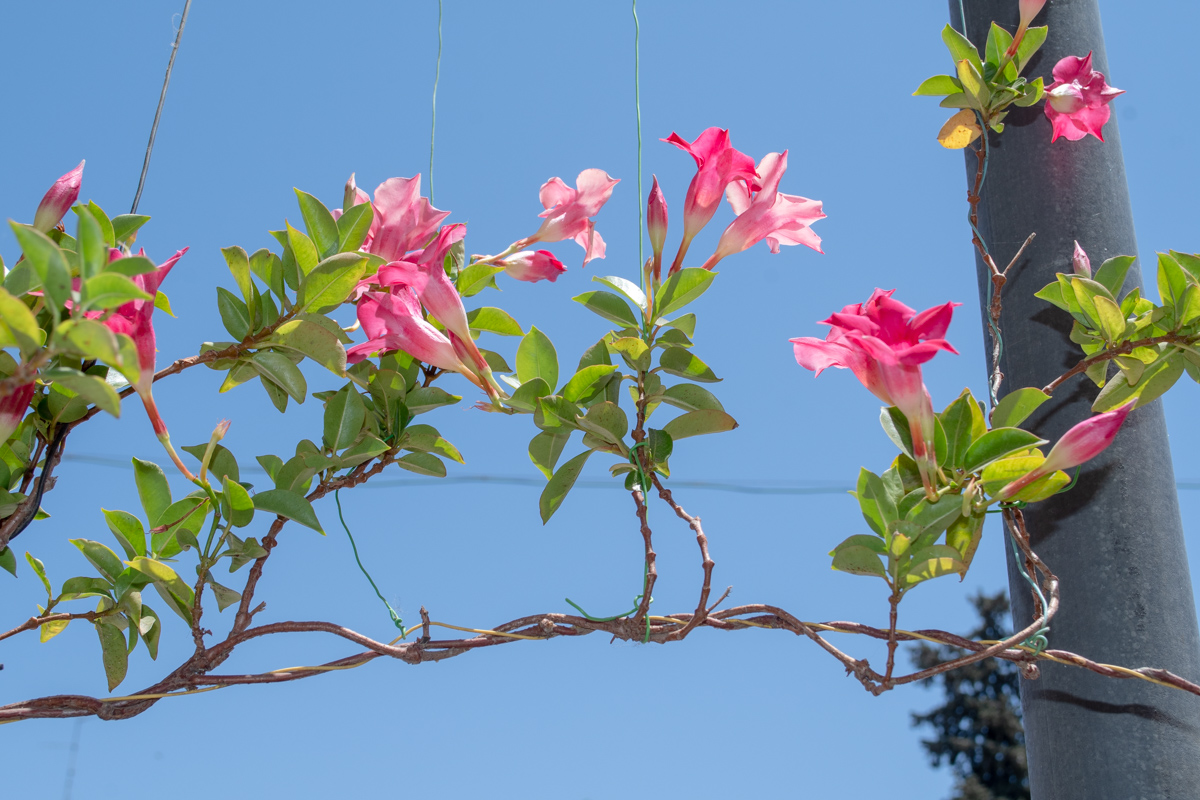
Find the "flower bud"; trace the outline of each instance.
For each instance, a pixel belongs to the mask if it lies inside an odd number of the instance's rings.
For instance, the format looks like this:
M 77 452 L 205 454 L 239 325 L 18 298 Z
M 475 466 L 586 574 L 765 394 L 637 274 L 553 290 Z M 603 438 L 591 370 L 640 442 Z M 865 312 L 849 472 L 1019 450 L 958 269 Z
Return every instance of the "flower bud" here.
M 355 173 L 352 173 L 345 185 L 344 192 L 343 209 L 348 210 L 359 202 L 357 198 L 358 189 L 355 180 Z
M 85 161 L 81 161 L 77 167 L 59 178 L 44 195 L 35 214 L 33 227 L 45 234 L 58 225 L 69 209 L 76 201 L 79 194 Z
M 1090 260 L 1088 256 L 1076 240 L 1075 242 L 1072 262 L 1074 273 L 1090 279 L 1092 275 Z
M 659 273 L 661 262 L 661 257 L 668 227 L 668 211 L 667 204 L 656 177 L 654 175 L 652 188 L 647 202 L 647 228 L 654 257 L 655 273 Z
M 1064 83 L 1046 92 L 1047 103 L 1054 111 L 1067 115 L 1075 114 L 1086 107 L 1087 103 L 1079 86 L 1072 83 Z
M 552 282 L 556 281 L 557 277 L 566 271 L 566 267 L 550 252 L 545 250 L 536 251 L 521 251 L 506 259 L 496 262 L 498 266 L 504 267 L 506 274 L 515 279 L 533 283 L 544 279 Z
M 1025 29 L 1040 12 L 1045 5 L 1046 0 L 1019 0 L 1020 28 Z
M 22 421 L 36 388 L 35 382 L 31 381 L 0 396 L 0 444 L 4 443 L 16 430 Z

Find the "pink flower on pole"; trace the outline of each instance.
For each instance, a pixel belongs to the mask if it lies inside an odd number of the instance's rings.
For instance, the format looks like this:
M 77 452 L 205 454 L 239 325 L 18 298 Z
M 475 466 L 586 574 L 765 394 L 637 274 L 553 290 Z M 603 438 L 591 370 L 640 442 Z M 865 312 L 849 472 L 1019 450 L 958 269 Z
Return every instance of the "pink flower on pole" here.
M 1031 472 L 1005 486 L 996 496 L 1002 500 L 1010 498 L 1034 482 L 1057 471 L 1069 469 L 1085 462 L 1100 454 L 1111 444 L 1129 413 L 1138 402 L 1134 399 L 1111 411 L 1096 415 L 1076 425 L 1066 432 L 1054 446 L 1043 463 Z
M 1089 257 L 1077 241 L 1075 241 L 1072 259 L 1072 264 L 1074 273 L 1090 279 L 1092 276 L 1090 261 Z
M 32 227 L 44 233 L 48 232 L 58 225 L 69 209 L 77 200 L 80 190 L 85 161 L 81 161 L 78 166 L 58 179 L 45 194 L 37 209 Z
M 4 443 L 14 433 L 21 423 L 32 399 L 36 386 L 35 381 L 30 381 L 0 396 L 0 444 Z
M 958 353 L 944 337 L 957 303 L 950 302 L 919 313 L 892 298 L 893 290 L 876 289 L 867 302 L 848 306 L 821 323 L 831 325 L 831 330 L 825 340 L 809 337 L 791 338 L 797 363 L 817 374 L 829 367 L 850 368 L 866 388 L 887 404 L 896 406 L 908 419 L 913 442 L 913 450 L 928 496 L 934 495 L 933 479 L 936 469 L 933 441 L 935 424 L 931 400 L 922 380 L 920 365 L 931 359 L 941 350 Z
M 406 287 L 394 287 L 390 293 L 370 292 L 363 296 L 357 306 L 358 318 L 364 331 L 369 338 L 367 342 L 347 349 L 347 361 L 353 365 L 376 353 L 402 350 L 420 361 L 445 370 L 461 373 L 470 381 L 486 391 L 484 384 L 461 359 L 450 339 L 423 319 L 420 306 L 412 291 Z
M 664 195 L 654 175 L 652 188 L 648 198 L 646 215 L 647 229 L 652 248 L 654 274 L 656 278 L 660 275 L 661 265 L 661 259 L 668 227 L 668 210 Z
M 1124 91 L 1108 85 L 1103 74 L 1092 69 L 1092 53 L 1085 57 L 1067 56 L 1059 61 L 1053 69 L 1054 83 L 1047 87 L 1045 111 L 1053 126 L 1052 142 L 1061 136 L 1076 142 L 1090 133 L 1103 142 L 1102 129 L 1112 115 L 1108 103 Z
M 545 250 L 531 251 L 526 250 L 518 252 L 505 259 L 495 262 L 496 266 L 502 266 L 508 276 L 518 280 L 534 283 L 544 279 L 553 282 L 566 271 L 566 267 L 550 252 Z
M 590 168 L 582 171 L 576 179 L 576 189 L 571 189 L 558 177 L 551 178 L 540 188 L 539 197 L 545 209 L 540 215 L 544 220 L 537 232 L 517 243 L 519 247 L 526 247 L 537 242 L 553 242 L 573 238 L 585 251 L 584 265 L 594 258 L 604 258 L 606 248 L 602 237 L 597 233 L 592 219 L 609 199 L 619 179 L 613 179 L 603 170 Z
M 737 216 L 722 234 L 715 252 L 702 266 L 710 271 L 724 257 L 747 249 L 766 238 L 771 253 L 778 253 L 781 244 L 791 245 L 803 244 L 821 253 L 820 238 L 808 226 L 826 216 L 822 211 L 822 202 L 777 192 L 778 185 L 787 168 L 787 150 L 783 154 L 771 153 L 764 157 L 757 168 L 762 180 L 762 188 L 752 193 L 744 183 L 731 183 L 726 190 L 726 195 Z
M 692 155 L 697 165 L 697 172 L 689 185 L 685 199 L 683 239 L 670 270 L 673 273 L 679 270 L 692 240 L 713 216 L 727 187 L 733 182 L 743 180 L 752 191 L 760 188 L 759 177 L 752 158 L 734 149 L 727 130 L 711 127 L 701 133 L 693 142 L 689 143 L 674 132 L 668 138 L 660 140 L 676 146 Z

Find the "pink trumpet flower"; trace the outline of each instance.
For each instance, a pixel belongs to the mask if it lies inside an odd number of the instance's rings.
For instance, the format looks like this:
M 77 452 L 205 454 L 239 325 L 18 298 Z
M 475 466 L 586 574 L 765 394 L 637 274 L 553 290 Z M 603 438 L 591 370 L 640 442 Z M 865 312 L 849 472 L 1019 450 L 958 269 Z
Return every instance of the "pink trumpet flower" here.
M 714 215 L 727 186 L 736 181 L 744 181 L 749 190 L 759 190 L 760 180 L 752 158 L 732 148 L 728 131 L 711 126 L 690 143 L 674 132 L 668 138 L 660 140 L 676 146 L 692 155 L 697 165 L 697 172 L 689 185 L 685 199 L 683 238 L 670 270 L 671 274 L 682 268 L 683 260 L 692 240 Z
M 80 190 L 85 161 L 81 161 L 77 167 L 57 179 L 43 197 L 35 214 L 33 227 L 45 234 L 58 225 L 69 209 L 77 201 Z
M 605 257 L 606 246 L 592 219 L 609 199 L 619 179 L 613 179 L 603 170 L 591 168 L 582 171 L 576 179 L 576 189 L 570 189 L 559 177 L 553 177 L 540 187 L 539 198 L 545 209 L 540 215 L 545 220 L 534 234 L 518 242 L 516 246 L 523 248 L 538 242 L 553 242 L 572 238 L 585 250 L 584 267 L 592 259 Z
M 1072 259 L 1073 272 L 1085 278 L 1091 279 L 1092 275 L 1091 266 L 1089 257 L 1077 241 L 1075 241 Z
M 1018 48 L 1027 30 L 1029 25 L 1045 5 L 1046 0 L 1019 0 L 1019 25 L 1017 30 L 1014 34 L 1012 43 L 1005 54 L 1010 58 L 1017 54 Z
M 156 359 L 156 340 L 152 319 L 155 306 L 154 299 L 163 281 L 188 248 L 183 248 L 152 272 L 132 276 L 132 281 L 152 298 L 133 300 L 122 305 L 106 318 L 102 317 L 104 312 L 89 312 L 84 316 L 100 319 L 112 332 L 129 335 L 135 343 L 138 356 L 139 375 L 132 385 L 142 401 L 156 435 L 182 473 L 190 480 L 195 480 L 171 446 L 168 429 L 157 408 L 152 393 Z M 124 256 L 122 250 L 110 249 L 110 263 Z
M 726 195 L 737 216 L 722 234 L 715 252 L 702 266 L 710 271 L 724 257 L 747 249 L 766 238 L 771 253 L 778 253 L 781 244 L 791 245 L 803 244 L 821 253 L 821 239 L 808 226 L 825 217 L 821 202 L 777 192 L 778 185 L 787 168 L 787 151 L 781 154 L 771 153 L 764 157 L 757 168 L 762 180 L 762 188 L 752 193 L 744 183 L 737 182 L 729 184 Z
M 1071 141 L 1078 141 L 1090 134 L 1103 141 L 1102 129 L 1111 117 L 1111 110 L 1108 106 L 1112 99 L 1125 92 L 1108 85 L 1103 74 L 1092 69 L 1092 53 L 1084 57 L 1067 56 L 1059 61 L 1052 70 L 1055 82 L 1046 88 L 1045 113 L 1052 123 L 1053 131 L 1052 142 L 1062 136 Z
M 662 253 L 668 228 L 668 207 L 656 176 L 654 176 L 652 188 L 648 197 L 646 217 L 648 235 L 652 246 L 654 275 L 656 279 L 660 276 Z
M 0 445 L 8 440 L 20 425 L 29 406 L 36 388 L 35 382 L 31 380 L 0 396 Z
M 958 353 L 944 337 L 957 303 L 950 302 L 919 313 L 892 298 L 893 290 L 876 289 L 867 302 L 848 306 L 821 323 L 831 325 L 831 330 L 825 340 L 809 337 L 791 338 L 797 363 L 819 375 L 827 367 L 850 368 L 866 388 L 887 404 L 896 406 L 907 418 L 912 436 L 913 451 L 928 497 L 936 496 L 934 481 L 937 467 L 934 451 L 935 420 L 931 400 L 922 380 L 920 365 L 931 359 L 941 350 Z
M 400 286 L 388 293 L 369 292 L 362 297 L 357 306 L 359 320 L 365 333 L 369 338 L 367 342 L 347 349 L 347 361 L 353 365 L 378 352 L 389 352 L 400 350 L 423 362 L 442 369 L 460 373 L 478 387 L 487 391 L 485 385 L 461 359 L 450 339 L 423 319 L 419 303 L 410 289 Z
M 545 250 L 531 251 L 527 250 L 518 252 L 507 258 L 494 262 L 498 266 L 502 266 L 508 276 L 517 280 L 534 283 L 544 279 L 553 282 L 566 271 L 566 267 L 550 252 Z
M 1057 471 L 1069 469 L 1096 457 L 1112 443 L 1126 418 L 1137 403 L 1134 399 L 1111 411 L 1096 415 L 1076 425 L 1066 432 L 1054 446 L 1043 463 L 1032 471 L 1003 487 L 996 496 L 1003 501 L 1012 497 L 1036 481 Z
M 439 225 L 451 213 L 433 208 L 428 199 L 420 195 L 421 174 L 408 178 L 390 178 L 376 188 L 373 203 L 367 194 L 357 187 L 353 173 L 345 186 L 344 199 L 345 210 L 365 202 L 372 202 L 374 217 L 360 250 L 393 261 L 404 259 L 408 252 L 426 247 L 437 232 Z M 343 209 L 335 209 L 332 213 L 336 220 L 342 215 Z

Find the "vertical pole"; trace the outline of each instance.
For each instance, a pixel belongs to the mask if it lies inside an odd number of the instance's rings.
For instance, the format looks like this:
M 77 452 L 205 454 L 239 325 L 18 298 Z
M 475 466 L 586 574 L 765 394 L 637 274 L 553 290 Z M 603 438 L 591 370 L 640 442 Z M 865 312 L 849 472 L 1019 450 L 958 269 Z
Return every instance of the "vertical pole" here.
M 1075 489 L 1025 510 L 1034 548 L 1061 580 L 1062 607 L 1052 624 L 1050 647 L 1073 651 L 1107 664 L 1160 667 L 1200 682 L 1200 638 L 1163 411 L 1158 401 L 1132 413 L 1112 447 L 1084 467 Z M 1079 360 L 1081 352 L 1069 339 L 1070 316 L 1032 296 L 1059 272 L 1070 273 L 1073 242 L 1077 239 L 1097 266 L 1110 256 L 1138 253 L 1115 114 L 1103 131 L 1106 141 L 1051 142 L 1051 127 L 1040 105 L 1029 109 L 1013 108 L 1002 136 L 993 135 L 978 227 L 1002 268 L 1031 231 L 1038 234 L 1004 286 L 1002 320 L 1004 390 L 1045 385 Z M 1033 800 L 1097 800 L 1101 798 L 1200 798 L 1200 698 L 1144 682 L 1105 678 L 1080 669 L 1043 663 L 1040 678 L 1020 684 Z M 1029 77 L 1041 75 L 1049 85 L 1054 64 L 1064 56 L 1093 54 L 1094 67 L 1110 77 L 1097 0 L 1050 0 L 1035 24 L 1050 25 L 1049 38 L 1030 66 Z M 1081 375 L 1060 387 L 1026 426 L 1051 441 L 1088 416 L 1097 388 Z M 1015 0 L 949 0 L 951 24 L 965 34 L 982 50 L 992 20 L 1013 32 L 1019 7 Z M 1031 621 L 1031 596 L 1009 553 L 1009 580 L 1017 629 Z M 977 258 L 982 315 L 989 277 L 982 261 Z M 1126 291 L 1143 283 L 1136 263 L 1126 282 Z M 975 175 L 977 159 L 967 151 L 968 186 Z M 985 321 L 988 354 L 992 345 Z

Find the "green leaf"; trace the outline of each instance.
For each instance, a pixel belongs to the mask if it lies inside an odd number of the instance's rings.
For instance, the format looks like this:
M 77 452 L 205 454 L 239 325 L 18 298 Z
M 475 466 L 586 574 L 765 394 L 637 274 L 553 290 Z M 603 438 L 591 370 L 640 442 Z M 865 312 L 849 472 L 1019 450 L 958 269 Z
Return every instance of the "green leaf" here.
M 346 361 L 345 348 L 335 335 L 325 328 L 306 319 L 294 319 L 280 325 L 265 344 L 291 349 L 302 354 L 328 369 L 340 378 L 345 375 Z
M 435 477 L 445 477 L 447 473 L 444 463 L 438 458 L 432 454 L 420 452 L 413 452 L 399 459 L 395 462 L 399 467 L 418 474 Z
M 1183 356 L 1178 349 L 1166 356 L 1158 359 L 1146 367 L 1140 379 L 1134 387 L 1129 384 L 1124 374 L 1116 375 L 1100 392 L 1092 406 L 1094 412 L 1103 412 L 1112 410 L 1137 397 L 1137 408 L 1146 405 L 1159 397 L 1174 385 L 1184 372 Z
M 887 574 L 879 555 L 873 548 L 861 544 L 844 546 L 834 551 L 832 569 L 856 575 L 872 576 L 886 579 Z
M 149 216 L 133 214 L 124 214 L 112 218 L 112 222 L 113 234 L 116 242 L 123 242 L 128 239 L 150 220 Z
M 42 583 L 48 596 L 53 597 L 53 592 L 49 580 L 47 579 L 44 564 L 40 560 L 34 557 L 27 551 L 25 554 L 27 561 Z
M 10 221 L 10 225 L 23 251 L 25 258 L 32 266 L 39 278 L 45 295 L 51 302 L 49 306 L 54 319 L 58 320 L 59 310 L 71 295 L 71 284 L 70 273 L 63 252 L 48 236 L 29 226 Z
M 221 249 L 222 254 L 236 283 L 242 294 L 247 307 L 255 301 L 254 290 L 250 273 L 249 257 L 243 248 L 235 246 Z
M 214 446 L 208 465 L 208 471 L 210 475 L 219 481 L 228 476 L 236 481 L 240 480 L 240 473 L 238 464 L 232 452 L 219 443 Z M 208 442 L 191 446 L 184 446 L 180 448 L 194 457 L 201 464 L 208 446 Z
M 1031 455 L 1019 455 L 997 461 L 985 468 L 982 474 L 984 491 L 993 497 L 1008 484 L 1042 465 L 1045 460 L 1044 456 L 1036 452 Z M 1034 482 L 1009 499 L 1015 501 L 1035 502 L 1052 496 L 1070 483 L 1071 479 L 1064 471 L 1058 471 Z
M 1127 274 L 1130 268 L 1136 259 L 1136 256 L 1116 256 L 1105 261 L 1093 276 L 1095 281 L 1104 286 L 1114 297 L 1119 295 Z
M 588 458 L 593 451 L 586 450 L 574 457 L 560 467 L 549 480 L 539 499 L 539 507 L 541 518 L 545 525 L 562 504 L 578 478 Z
M 89 404 L 93 404 L 116 417 L 120 416 L 120 399 L 113 387 L 100 377 L 81 373 L 71 369 L 58 367 L 43 370 L 40 377 L 43 381 L 56 383 L 75 393 Z
M 1106 341 L 1112 343 L 1120 341 L 1125 331 L 1126 321 L 1117 303 L 1103 296 L 1097 296 L 1093 299 L 1100 327 Z
M 962 87 L 956 78 L 949 75 L 936 75 L 924 80 L 913 94 L 915 96 L 924 96 L 929 95 L 936 96 L 954 94 L 962 91 Z
M 639 309 L 644 309 L 646 305 L 646 298 L 641 288 L 636 284 L 622 277 L 616 276 L 594 276 L 591 280 L 609 286 L 628 299 Z
M 160 594 L 190 626 L 192 619 L 192 609 L 195 600 L 193 589 L 169 566 L 153 559 L 142 557 L 124 562 L 134 569 L 151 578 Z
M 689 337 L 694 336 L 696 317 L 695 313 L 688 313 L 672 321 L 660 323 L 663 327 L 668 327 L 676 329 L 682 332 Z
M 116 366 L 121 365 L 118 342 L 112 331 L 105 325 L 95 320 L 82 318 L 65 321 L 57 328 L 56 335 L 66 340 L 77 355 Z
M 668 278 L 661 288 L 655 300 L 656 307 L 654 311 L 656 317 L 665 317 L 687 305 L 707 291 L 717 273 L 700 268 L 684 268 Z
M 998 403 L 992 413 L 992 423 L 996 428 L 1013 427 L 1018 426 L 1025 420 L 1039 407 L 1049 399 L 1049 395 L 1036 388 L 1022 388 L 1007 394 Z
M 560 455 L 572 432 L 568 431 L 543 431 L 537 434 L 530 442 L 528 449 L 528 455 L 535 466 L 550 480 Z
M 418 424 L 406 427 L 401 443 L 402 448 L 423 452 L 433 453 L 463 464 L 464 460 L 459 452 L 450 442 L 443 438 L 437 430 L 430 425 Z
M 905 520 L 916 525 L 922 534 L 927 533 L 939 533 L 961 515 L 962 507 L 962 496 L 948 494 L 931 503 L 924 497 L 910 509 Z
M 504 271 L 505 268 L 486 264 L 473 264 L 468 266 L 460 272 L 457 282 L 457 287 L 460 294 L 464 298 L 474 296 L 489 286 L 495 286 L 494 275 Z
M 675 440 L 695 436 L 728 431 L 738 427 L 738 423 L 729 415 L 722 410 L 707 409 L 690 411 L 673 419 L 664 426 L 663 430 Z
M 887 548 L 885 542 L 877 536 L 861 534 L 850 536 L 828 553 L 828 555 L 833 556 L 840 550 L 847 547 L 856 546 L 863 546 L 880 555 L 887 554 Z
M 15 554 L 10 546 L 0 551 L 0 567 L 7 571 L 15 577 L 17 574 L 17 562 Z
M 238 482 L 226 476 L 222 484 L 226 502 L 229 506 L 230 515 L 229 520 L 234 527 L 244 527 L 250 524 L 254 516 L 255 510 L 255 504 L 246 489 Z
M 980 514 L 967 517 L 961 516 L 948 527 L 946 533 L 946 544 L 958 551 L 958 560 L 964 565 L 960 576 L 964 577 L 972 561 L 982 536 L 984 516 Z
M 296 402 L 301 405 L 304 401 L 307 393 L 307 384 L 303 375 L 293 362 L 283 354 L 265 350 L 256 352 L 249 361 L 262 377 L 269 380 L 284 390 Z
M 367 259 L 357 253 L 338 253 L 327 258 L 319 263 L 303 277 L 297 295 L 297 308 L 302 311 L 310 310 L 320 313 L 334 309 L 343 303 L 354 288 L 366 274 Z
M 947 24 L 941 32 L 942 39 L 950 53 L 952 60 L 957 63 L 965 59 L 969 61 L 978 73 L 982 74 L 983 66 L 978 51 L 972 43 L 951 26 Z
M 343 466 L 352 467 L 370 460 L 385 452 L 389 449 L 389 445 L 371 433 L 366 433 L 360 441 L 340 454 L 338 459 Z
M 253 498 L 255 508 L 269 513 L 273 513 L 325 534 L 309 501 L 302 495 L 286 489 L 273 489 L 256 493 Z
M 666 373 L 698 382 L 717 382 L 721 380 L 713 372 L 708 365 L 687 349 L 682 347 L 669 347 L 662 352 L 659 358 L 659 368 Z
M 4 289 L 0 287 L 0 346 L 8 346 L 8 342 L 18 347 L 23 357 L 27 357 L 40 347 L 43 334 L 33 314 L 25 304 Z
M 77 214 L 77 234 L 76 239 L 78 247 L 80 274 L 85 279 L 102 271 L 108 262 L 108 244 L 105 240 L 105 234 L 99 222 L 86 206 L 77 206 L 73 209 Z
M 535 326 L 522 339 L 518 347 L 516 357 L 517 378 L 523 383 L 540 376 L 552 387 L 557 385 L 558 375 L 558 365 L 556 353 L 553 344 L 547 336 Z
M 338 250 L 345 252 L 350 252 L 358 250 L 364 242 L 374 218 L 374 211 L 371 203 L 359 203 L 346 210 L 336 222 L 339 239 Z
M 266 248 L 261 248 L 249 257 L 249 269 L 267 285 L 274 294 L 280 298 L 284 298 L 284 287 L 283 266 L 279 257 Z
M 651 428 L 648 432 L 647 440 L 652 460 L 659 464 L 663 464 L 669 459 L 673 452 L 673 437 L 665 430 L 660 430 Z
M 333 398 L 327 403 L 324 414 L 323 436 L 325 445 L 336 452 L 350 446 L 358 436 L 363 426 L 366 410 L 361 396 L 352 384 L 348 384 L 335 394 Z
M 94 623 L 102 649 L 102 660 L 107 680 L 108 688 L 110 692 L 118 686 L 124 679 L 127 673 L 128 661 L 128 652 L 124 635 L 120 629 L 104 620 L 99 620 Z
M 337 252 L 339 248 L 340 238 L 338 226 L 328 209 L 316 198 L 310 194 L 294 188 L 309 237 L 316 247 L 322 257 L 327 257 Z
M 581 368 L 564 386 L 561 393 L 564 398 L 573 403 L 583 402 L 595 395 L 598 386 L 606 382 L 611 374 L 616 370 L 616 366 L 599 364 Z M 545 394 L 549 394 L 548 390 Z
M 964 469 L 968 472 L 977 472 L 985 466 L 1010 454 L 1047 444 L 1047 440 L 1042 439 L 1034 434 L 1015 427 L 997 427 L 975 441 L 967 451 L 964 460 Z
M 620 444 L 628 429 L 628 418 L 625 413 L 617 404 L 606 401 L 591 406 L 583 418 L 577 421 L 578 425 L 585 430 L 598 436 L 605 440 L 614 444 Z
M 1188 284 L 1186 274 L 1174 258 L 1167 253 L 1158 253 L 1158 288 L 1163 305 L 1175 308 L 1179 303 Z
M 992 21 L 985 46 L 985 61 L 994 67 L 998 67 L 1000 62 L 1013 40 L 1012 34 L 1002 28 Z
M 857 483 L 855 494 L 864 518 L 873 531 L 882 536 L 892 522 L 898 520 L 895 502 L 888 493 L 880 477 L 862 467 Z
M 1033 56 L 1040 48 L 1046 39 L 1048 32 L 1048 26 L 1029 27 L 1018 46 L 1016 58 L 1019 71 L 1023 71 Z
M 138 459 L 134 457 L 132 461 L 135 473 L 135 481 L 142 506 L 152 526 L 157 522 L 164 510 L 172 504 L 170 488 L 163 470 L 155 463 Z
M 130 278 L 113 271 L 106 271 L 88 278 L 82 285 L 82 295 L 86 298 L 82 305 L 85 310 L 107 309 L 117 307 L 133 300 L 155 300 L 152 296 L 140 289 Z
M 958 558 L 958 551 L 946 545 L 933 545 L 912 554 L 910 563 L 903 569 L 901 577 L 906 589 L 924 581 L 950 574 L 965 574 L 966 567 Z
M 974 399 L 967 389 L 957 398 L 938 416 L 946 435 L 947 447 L 945 462 L 952 467 L 960 468 L 966 451 L 975 437 L 975 415 L 981 415 Z
M 124 567 L 121 561 L 113 551 L 101 543 L 84 539 L 69 539 L 70 543 L 77 547 L 85 557 L 99 572 L 105 578 L 110 582 L 115 581 L 118 575 L 123 571 Z
M 649 369 L 651 360 L 651 350 L 640 337 L 620 337 L 611 342 L 610 348 L 621 355 L 629 367 L 643 373 Z
M 484 307 L 471 310 L 466 316 L 470 329 L 480 331 L 487 331 L 503 336 L 524 336 L 525 333 L 515 319 L 502 309 L 491 307 Z
M 635 328 L 639 326 L 639 321 L 624 299 L 614 293 L 599 290 L 584 293 L 572 298 L 603 318 L 625 327 Z
M 156 271 L 158 266 L 147 257 L 134 255 L 119 258 L 105 265 L 104 271 L 121 275 L 131 278 L 135 276 Z
M 113 225 L 106 213 L 93 201 L 88 201 L 86 208 L 90 213 L 93 219 L 98 225 L 100 229 L 102 243 L 107 247 L 115 246 L 116 240 Z M 82 205 L 77 208 L 84 208 Z M 104 256 L 107 258 L 107 251 Z
M 146 555 L 146 533 L 141 521 L 133 515 L 121 510 L 111 511 L 101 509 L 109 528 L 129 558 L 134 558 Z
M 981 73 L 968 59 L 961 59 L 956 64 L 958 78 L 967 96 L 975 98 L 977 103 L 974 107 L 982 109 L 988 105 L 990 98 L 990 92 L 983 80 Z
M 538 398 L 552 394 L 553 390 L 543 378 L 535 378 L 522 384 L 510 397 L 507 402 L 512 407 L 531 412 L 536 407 Z
M 320 260 L 318 250 L 312 241 L 306 236 L 292 227 L 285 221 L 287 243 L 297 266 L 301 277 L 305 276 L 315 268 Z M 285 268 L 286 266 L 286 252 L 285 254 Z
M 217 287 L 216 291 L 218 295 L 217 303 L 220 316 L 224 327 L 235 340 L 242 341 L 251 333 L 251 319 L 247 305 L 223 287 Z
M 1072 309 L 1064 297 L 1061 283 L 1056 280 L 1034 294 L 1034 296 L 1047 301 L 1061 309 L 1068 312 Z
M 662 402 L 687 411 L 709 410 L 724 411 L 723 407 L 714 395 L 702 387 L 691 384 L 680 384 L 666 388 L 662 396 Z
M 405 404 L 411 414 L 416 415 L 447 405 L 458 403 L 462 398 L 458 396 L 452 395 L 438 387 L 418 387 L 408 392 Z

